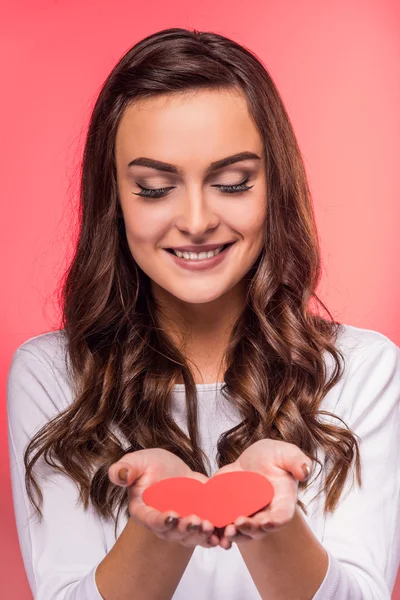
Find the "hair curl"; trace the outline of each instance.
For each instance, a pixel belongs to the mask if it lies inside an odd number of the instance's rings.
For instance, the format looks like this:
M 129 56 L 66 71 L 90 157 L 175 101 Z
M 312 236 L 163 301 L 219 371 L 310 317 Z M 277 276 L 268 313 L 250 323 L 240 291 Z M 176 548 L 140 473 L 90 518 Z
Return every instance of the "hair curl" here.
M 323 398 L 342 376 L 344 356 L 335 344 L 341 324 L 333 318 L 315 292 L 321 273 L 320 254 L 310 192 L 302 158 L 287 112 L 272 79 L 260 60 L 250 50 L 219 34 L 171 28 L 149 35 L 131 48 L 108 75 L 92 111 L 82 161 L 78 239 L 73 257 L 63 279 L 61 293 L 62 327 L 66 335 L 70 377 L 75 392 L 72 404 L 49 422 L 32 438 L 24 454 L 28 496 L 42 519 L 40 507 L 33 498 L 32 484 L 42 504 L 43 496 L 31 470 L 42 453 L 47 464 L 69 475 L 77 484 L 86 511 L 90 500 L 101 516 L 114 518 L 114 507 L 118 505 L 118 516 L 124 504 L 129 517 L 126 489 L 111 484 L 107 470 L 126 453 L 146 448 L 160 447 L 175 453 L 194 470 L 210 476 L 209 461 L 199 445 L 196 387 L 187 358 L 157 324 L 157 306 L 151 293 L 149 279 L 137 266 L 128 247 L 118 196 L 114 152 L 116 131 L 124 110 L 138 99 L 199 89 L 230 89 L 244 92 L 251 115 L 262 137 L 265 151 L 268 204 L 263 249 L 251 271 L 245 308 L 235 323 L 226 352 L 223 394 L 238 408 L 243 421 L 219 437 L 216 456 L 219 468 L 233 461 L 251 444 L 265 437 L 292 443 L 322 466 L 315 453 L 320 445 L 333 464 L 323 486 L 326 494 L 324 512 L 333 511 L 339 501 L 351 462 L 355 456 L 358 485 L 362 483 L 357 437 L 338 416 L 318 409 Z M 172 388 L 178 379 L 183 379 L 186 392 L 188 437 L 169 415 Z M 331 354 L 335 367 L 328 382 L 323 352 Z M 345 428 L 318 420 L 322 413 L 341 420 Z M 329 321 L 310 310 L 319 304 L 327 311 Z M 119 430 L 131 446 L 124 449 L 112 428 Z M 305 504 L 297 500 L 306 515 Z M 299 482 L 300 490 L 309 482 Z M 31 462 L 27 458 L 36 450 Z

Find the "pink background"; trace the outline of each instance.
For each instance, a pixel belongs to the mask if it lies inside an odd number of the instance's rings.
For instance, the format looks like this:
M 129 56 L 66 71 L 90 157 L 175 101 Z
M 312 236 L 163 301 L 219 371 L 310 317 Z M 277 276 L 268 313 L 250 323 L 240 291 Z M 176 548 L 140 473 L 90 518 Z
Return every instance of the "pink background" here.
M 225 35 L 252 49 L 262 59 L 277 84 L 295 128 L 309 177 L 322 246 L 324 275 L 318 292 L 336 319 L 348 324 L 382 332 L 400 346 L 400 280 L 398 272 L 400 208 L 398 190 L 400 122 L 400 3 L 396 0 L 337 0 L 325 3 L 318 0 L 250 0 L 236 5 L 224 0 L 193 3 L 183 0 L 135 2 L 122 0 L 64 0 L 25 2 L 17 1 L 0 7 L 1 115 L 1 167 L 2 223 L 0 239 L 1 274 L 4 285 L 1 297 L 1 355 L 0 374 L 3 391 L 12 353 L 24 341 L 58 324 L 54 293 L 56 283 L 70 249 L 69 236 L 77 186 L 77 167 L 89 112 L 104 79 L 120 57 L 137 41 L 149 34 L 168 27 L 183 27 L 214 31 Z M 19 600 L 32 599 L 21 557 L 13 515 L 8 458 L 5 401 L 3 394 L 0 439 L 1 493 L 0 597 Z M 400 576 L 392 598 L 400 600 Z

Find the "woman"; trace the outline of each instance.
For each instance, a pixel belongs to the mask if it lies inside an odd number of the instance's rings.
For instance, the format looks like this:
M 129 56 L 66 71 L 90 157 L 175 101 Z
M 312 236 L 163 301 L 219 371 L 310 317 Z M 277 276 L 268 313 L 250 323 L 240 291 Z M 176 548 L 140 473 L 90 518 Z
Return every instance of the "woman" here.
M 309 188 L 300 151 L 285 108 L 267 70 L 251 52 L 221 35 L 174 28 L 153 34 L 136 44 L 119 62 L 105 82 L 92 113 L 84 152 L 79 239 L 63 288 L 63 327 L 26 340 L 15 352 L 9 374 L 7 402 L 13 495 L 21 550 L 35 600 L 226 599 L 233 600 L 306 598 L 343 600 L 390 599 L 400 559 L 400 493 L 399 440 L 400 354 L 398 346 L 381 333 L 338 323 L 311 310 L 322 304 L 315 292 L 320 275 L 320 256 Z M 249 518 L 244 515 L 221 531 L 197 515 L 182 517 L 174 511 L 162 513 L 144 503 L 141 495 L 149 485 L 166 478 L 184 476 L 206 482 L 210 476 L 241 470 L 257 472 L 271 480 L 275 493 L 272 503 Z M 27 516 L 30 502 L 40 518 L 35 521 Z M 356 468 L 357 485 L 351 485 L 351 466 Z

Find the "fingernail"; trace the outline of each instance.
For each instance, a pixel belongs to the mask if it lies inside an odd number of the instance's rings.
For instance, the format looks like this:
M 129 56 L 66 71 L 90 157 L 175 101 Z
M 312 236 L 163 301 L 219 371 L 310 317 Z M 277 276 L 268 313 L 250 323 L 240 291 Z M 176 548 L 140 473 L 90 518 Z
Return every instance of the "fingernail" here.
M 128 469 L 126 468 L 121 468 L 118 472 L 118 476 L 119 480 L 123 483 L 127 483 L 128 479 Z
M 237 531 L 234 535 L 229 538 L 231 541 L 235 541 L 245 539 L 243 538 L 249 538 L 245 534 L 240 532 L 241 531 Z
M 264 530 L 269 530 L 274 528 L 274 524 L 270 522 L 265 523 L 261 524 L 261 528 Z
M 303 471 L 306 479 L 307 478 L 310 476 L 311 471 L 310 466 L 306 463 L 305 462 L 302 466 Z
M 208 539 L 207 537 L 206 543 L 209 545 L 212 545 L 213 542 L 212 541 L 211 535 Z
M 165 524 L 169 526 L 170 526 L 171 530 L 174 526 L 175 527 L 179 520 L 177 517 L 170 516 L 165 519 Z
M 187 531 L 192 532 L 197 531 L 198 533 L 201 529 L 201 525 L 197 524 L 189 523 L 187 527 Z

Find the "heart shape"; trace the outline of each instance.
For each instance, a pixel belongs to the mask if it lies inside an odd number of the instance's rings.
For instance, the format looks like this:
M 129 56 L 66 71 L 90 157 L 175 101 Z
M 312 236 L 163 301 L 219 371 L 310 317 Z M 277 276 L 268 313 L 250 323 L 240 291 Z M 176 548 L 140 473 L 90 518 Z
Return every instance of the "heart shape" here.
M 157 482 L 148 487 L 143 493 L 143 501 L 148 505 L 162 512 L 171 510 L 177 512 L 182 518 L 194 514 L 205 520 L 209 520 L 217 528 L 233 523 L 240 516 L 251 516 L 272 502 L 274 490 L 270 481 L 264 476 L 255 472 L 246 471 L 226 472 L 212 477 L 205 483 L 186 477 L 180 477 L 168 478 Z

